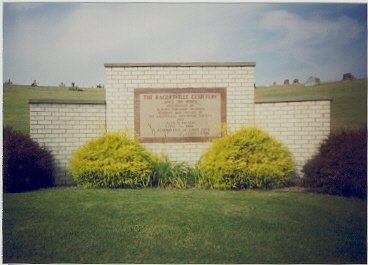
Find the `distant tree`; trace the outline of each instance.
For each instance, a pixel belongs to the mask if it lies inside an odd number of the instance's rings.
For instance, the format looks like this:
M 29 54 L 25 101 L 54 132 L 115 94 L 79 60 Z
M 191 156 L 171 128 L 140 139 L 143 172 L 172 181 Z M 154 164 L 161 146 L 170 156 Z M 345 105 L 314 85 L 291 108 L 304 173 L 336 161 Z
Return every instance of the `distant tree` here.
M 65 87 L 65 85 L 62 81 L 59 85 L 59 87 Z
M 36 80 L 35 79 L 31 85 L 33 87 L 37 87 L 38 85 Z

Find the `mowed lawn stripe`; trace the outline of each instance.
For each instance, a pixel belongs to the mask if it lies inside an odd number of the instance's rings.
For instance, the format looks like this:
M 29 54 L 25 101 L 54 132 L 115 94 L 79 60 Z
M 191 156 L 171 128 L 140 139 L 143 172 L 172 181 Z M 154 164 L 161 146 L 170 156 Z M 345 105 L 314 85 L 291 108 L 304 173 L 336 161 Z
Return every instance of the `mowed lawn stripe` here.
M 39 263 L 364 263 L 366 259 L 366 200 L 299 192 L 255 191 L 179 190 L 150 189 L 134 190 L 86 190 L 74 188 L 57 188 L 41 191 L 18 194 L 4 194 L 4 262 Z

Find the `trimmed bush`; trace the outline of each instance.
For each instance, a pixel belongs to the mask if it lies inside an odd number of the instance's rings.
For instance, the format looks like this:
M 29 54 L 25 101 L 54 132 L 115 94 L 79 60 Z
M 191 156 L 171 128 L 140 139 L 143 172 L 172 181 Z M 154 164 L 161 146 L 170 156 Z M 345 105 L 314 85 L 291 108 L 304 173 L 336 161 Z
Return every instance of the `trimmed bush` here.
M 267 189 L 280 187 L 286 184 L 291 179 L 294 169 L 292 159 L 287 148 L 281 143 L 267 133 L 255 128 L 245 128 L 219 139 L 215 140 L 210 148 L 201 158 L 199 165 L 205 176 L 201 181 L 201 186 L 212 188 L 229 189 L 256 188 L 260 188 Z
M 21 192 L 30 191 L 53 186 L 54 181 L 53 176 L 53 160 L 50 152 L 43 148 L 29 137 L 19 132 L 17 132 L 9 128 L 5 128 L 3 132 L 3 148 L 4 152 L 3 157 L 3 176 L 4 192 Z
M 153 170 L 153 162 L 155 158 L 152 154 L 145 150 L 137 141 L 133 140 L 125 133 L 109 133 L 90 141 L 75 151 L 70 162 L 70 172 L 73 180 L 77 184 L 87 188 L 95 188 L 99 187 L 104 188 L 133 188 L 146 187 L 151 185 Z
M 347 130 L 333 133 L 322 143 L 317 154 L 312 159 L 307 162 L 303 168 L 305 175 L 302 182 L 305 187 L 309 188 L 313 191 L 346 196 L 366 197 L 367 181 L 367 130 L 353 131 L 345 131 Z

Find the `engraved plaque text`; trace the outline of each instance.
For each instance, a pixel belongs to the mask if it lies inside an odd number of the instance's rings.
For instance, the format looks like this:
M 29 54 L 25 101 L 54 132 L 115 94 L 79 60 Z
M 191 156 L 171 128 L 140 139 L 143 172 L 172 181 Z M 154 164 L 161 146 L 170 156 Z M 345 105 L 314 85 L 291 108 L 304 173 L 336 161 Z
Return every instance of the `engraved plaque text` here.
M 211 139 L 221 137 L 222 126 L 226 121 L 226 88 L 187 88 L 185 89 L 135 89 L 135 130 L 138 135 L 141 142 L 197 142 L 208 141 Z

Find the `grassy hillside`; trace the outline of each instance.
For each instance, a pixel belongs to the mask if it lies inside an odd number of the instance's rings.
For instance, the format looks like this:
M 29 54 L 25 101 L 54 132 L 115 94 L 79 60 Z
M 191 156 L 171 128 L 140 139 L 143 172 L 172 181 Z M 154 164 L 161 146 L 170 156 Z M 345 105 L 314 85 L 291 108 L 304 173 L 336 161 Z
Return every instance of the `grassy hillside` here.
M 367 80 L 357 80 L 349 82 L 338 82 L 324 83 L 319 86 L 309 87 L 305 87 L 301 85 L 278 86 L 272 87 L 260 87 L 255 90 L 255 100 L 268 100 L 292 98 L 298 97 L 323 96 L 333 97 L 331 113 L 332 118 L 331 125 L 333 130 L 346 127 L 353 128 L 366 127 L 367 113 Z M 29 112 L 28 99 L 105 99 L 105 89 L 90 89 L 83 91 L 71 91 L 67 88 L 51 87 L 35 87 L 16 85 L 4 86 L 4 105 L 3 120 L 5 126 L 10 126 L 17 130 L 29 134 Z
M 283 99 L 299 97 L 301 98 L 306 97 L 325 96 L 333 98 L 331 109 L 331 127 L 333 131 L 340 128 L 357 128 L 366 127 L 367 115 L 367 79 L 362 80 L 358 80 L 342 82 L 336 82 L 322 83 L 321 85 L 317 86 L 306 87 L 302 85 L 276 86 L 272 87 L 260 87 L 255 90 L 255 100 L 266 100 Z
M 29 107 L 28 103 L 29 99 L 89 99 L 94 100 L 98 99 L 105 100 L 105 89 L 86 89 L 83 91 L 72 91 L 67 88 L 53 87 L 34 87 L 22 85 L 5 85 L 3 92 L 3 120 L 4 126 L 9 126 L 24 133 L 29 134 Z

